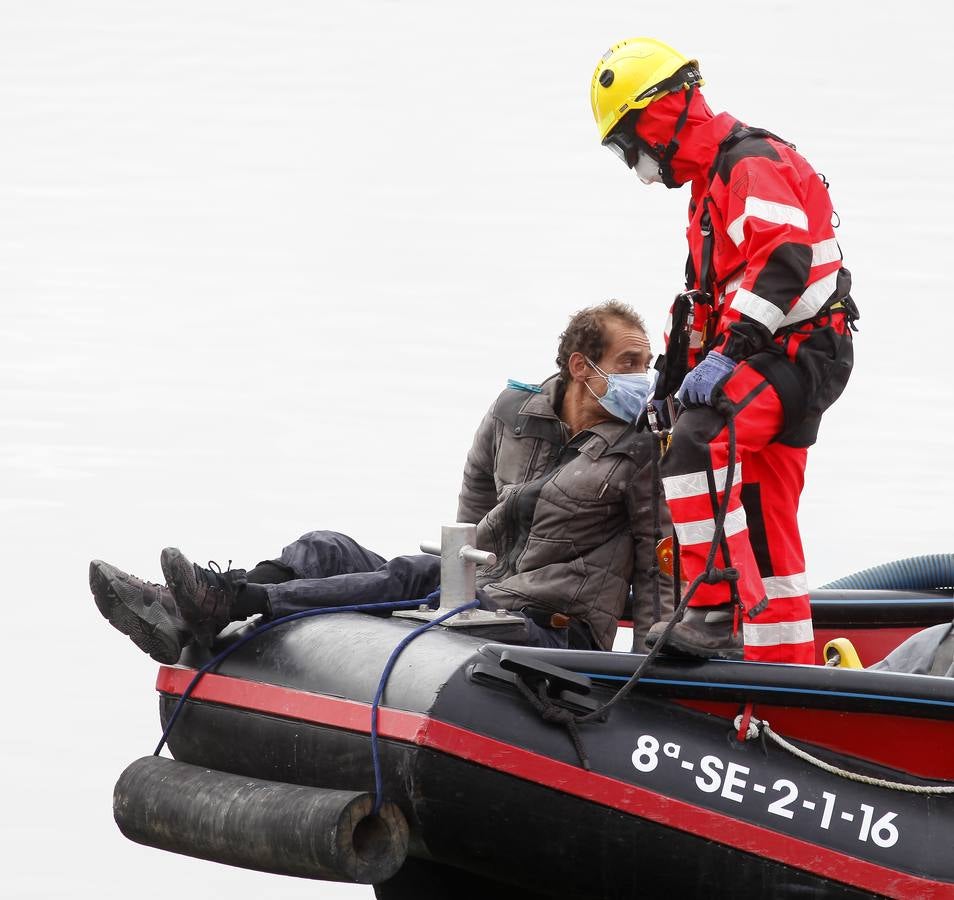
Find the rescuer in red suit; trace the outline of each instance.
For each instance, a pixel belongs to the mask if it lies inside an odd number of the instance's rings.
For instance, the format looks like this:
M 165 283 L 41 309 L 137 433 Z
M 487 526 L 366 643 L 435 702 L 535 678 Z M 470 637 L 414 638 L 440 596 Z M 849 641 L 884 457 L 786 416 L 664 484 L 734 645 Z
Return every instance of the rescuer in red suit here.
M 615 44 L 602 58 L 592 78 L 591 102 L 602 140 L 647 184 L 659 182 L 672 189 L 690 184 L 686 290 L 675 299 L 666 331 L 667 353 L 661 364 L 655 406 L 664 413 L 663 397 L 674 391 L 681 406 L 662 465 L 664 488 L 678 542 L 682 581 L 690 583 L 705 571 L 729 467 L 730 423 L 734 428 L 736 450 L 728 510 L 710 576 L 697 586 L 682 620 L 672 628 L 665 649 L 701 657 L 738 657 L 762 661 L 812 663 L 815 655 L 804 555 L 796 518 L 808 449 L 815 441 L 822 412 L 842 393 L 852 367 L 852 329 L 858 314 L 850 295 L 851 280 L 835 237 L 827 182 L 785 140 L 724 113 L 714 114 L 702 96 L 699 64 L 654 39 L 636 38 Z M 646 641 L 654 644 L 667 623 L 656 624 Z

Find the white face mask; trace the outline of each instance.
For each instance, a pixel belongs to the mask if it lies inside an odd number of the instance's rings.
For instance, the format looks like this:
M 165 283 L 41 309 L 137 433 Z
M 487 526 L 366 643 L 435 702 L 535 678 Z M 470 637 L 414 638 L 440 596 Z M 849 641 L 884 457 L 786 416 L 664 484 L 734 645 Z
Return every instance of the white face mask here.
M 662 179 L 659 170 L 659 163 L 654 157 L 641 150 L 638 153 L 636 166 L 634 168 L 635 173 L 643 184 L 662 183 Z

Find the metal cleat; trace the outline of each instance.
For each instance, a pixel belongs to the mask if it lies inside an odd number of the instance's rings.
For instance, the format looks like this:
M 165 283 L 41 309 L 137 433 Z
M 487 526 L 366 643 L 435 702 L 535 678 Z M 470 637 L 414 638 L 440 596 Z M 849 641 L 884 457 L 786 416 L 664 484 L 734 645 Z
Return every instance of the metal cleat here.
M 476 525 L 467 523 L 456 523 L 442 526 L 440 544 L 421 542 L 420 547 L 422 552 L 441 557 L 441 589 L 440 606 L 434 610 L 424 606 L 414 610 L 395 611 L 392 615 L 423 621 L 430 621 L 443 615 L 456 607 L 476 599 L 476 569 L 478 565 L 494 565 L 497 561 L 496 554 L 476 548 Z M 442 623 L 447 628 L 470 628 L 493 625 L 525 625 L 525 619 L 501 609 L 493 611 L 478 609 L 464 611 Z

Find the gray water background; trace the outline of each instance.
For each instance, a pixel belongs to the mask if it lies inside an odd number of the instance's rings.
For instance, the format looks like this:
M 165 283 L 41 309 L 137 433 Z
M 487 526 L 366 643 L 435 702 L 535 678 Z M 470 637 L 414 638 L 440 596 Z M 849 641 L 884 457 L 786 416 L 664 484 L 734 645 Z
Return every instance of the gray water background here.
M 277 878 L 163 854 L 124 841 L 111 820 L 111 786 L 126 763 L 151 751 L 159 734 L 154 665 L 99 617 L 85 584 L 88 560 L 100 556 L 144 577 L 159 578 L 158 550 L 174 543 L 195 559 L 253 565 L 305 530 L 324 526 L 349 532 L 384 555 L 411 552 L 454 515 L 461 464 L 478 419 L 508 377 L 537 381 L 552 372 L 557 337 L 572 310 L 615 295 L 643 310 L 658 350 L 667 305 L 680 286 L 687 194 L 642 187 L 598 144 L 588 105 L 588 82 L 599 55 L 619 37 L 650 33 L 700 57 L 710 104 L 789 137 L 828 178 L 842 223 L 838 232 L 862 310 L 855 377 L 811 453 L 801 518 L 813 584 L 890 559 L 951 549 L 951 272 L 954 265 L 952 122 L 946 15 L 938 3 L 700 2 L 642 8 L 631 3 L 223 2 L 5 2 L 0 9 L 0 543 L 3 548 L 2 896 L 18 898 L 215 896 L 370 897 L 371 890 Z

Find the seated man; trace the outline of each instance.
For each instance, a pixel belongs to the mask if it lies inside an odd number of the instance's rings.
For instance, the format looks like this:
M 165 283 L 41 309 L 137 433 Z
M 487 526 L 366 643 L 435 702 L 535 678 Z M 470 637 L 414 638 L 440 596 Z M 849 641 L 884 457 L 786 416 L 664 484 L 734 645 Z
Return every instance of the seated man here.
M 653 437 L 637 433 L 633 424 L 649 395 L 650 348 L 642 319 L 627 305 L 612 301 L 576 312 L 560 339 L 557 360 L 560 371 L 539 386 L 510 383 L 481 422 L 465 464 L 457 520 L 477 523 L 477 547 L 496 553 L 497 564 L 478 569 L 478 593 L 483 605 L 522 614 L 527 624 L 521 642 L 541 646 L 612 649 L 618 619 L 632 586 L 637 646 L 654 620 L 655 525 L 651 460 Z M 160 559 L 167 587 L 147 583 L 97 559 L 90 564 L 90 585 L 101 614 L 157 661 L 172 663 L 192 639 L 208 645 L 226 624 L 260 613 L 276 618 L 309 608 L 423 598 L 439 587 L 440 559 L 426 555 L 399 557 L 388 562 L 342 534 L 316 530 L 287 546 L 279 558 L 246 570 L 220 571 L 192 564 L 177 548 L 165 548 Z M 659 610 L 666 618 L 672 611 L 672 582 L 661 575 Z M 667 508 L 660 492 L 657 504 L 663 536 L 672 531 Z

